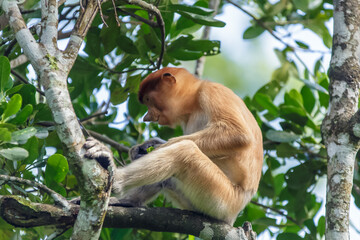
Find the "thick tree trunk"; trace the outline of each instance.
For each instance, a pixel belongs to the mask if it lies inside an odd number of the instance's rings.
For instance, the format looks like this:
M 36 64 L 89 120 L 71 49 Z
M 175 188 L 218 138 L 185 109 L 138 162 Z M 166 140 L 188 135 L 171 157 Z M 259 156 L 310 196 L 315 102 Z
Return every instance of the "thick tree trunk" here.
M 58 4 L 56 0 L 41 0 L 41 11 L 42 15 L 41 28 L 41 33 L 39 37 L 40 44 L 34 38 L 24 22 L 16 1 L 12 0 L 0 0 L 0 6 L 4 12 L 19 44 L 22 47 L 27 58 L 31 63 L 40 78 L 40 82 L 44 90 L 47 102 L 52 112 L 56 126 L 58 135 L 64 146 L 72 171 L 77 178 L 81 189 L 82 203 L 74 226 L 72 239 L 97 239 L 99 238 L 111 190 L 111 180 L 107 171 L 105 170 L 93 160 L 88 160 L 83 158 L 82 146 L 85 140 L 73 108 L 67 87 L 67 77 L 77 57 L 78 51 L 90 25 L 98 10 L 98 6 L 96 1 L 88 1 L 85 9 L 80 11 L 80 14 L 65 51 L 60 51 L 57 46 L 58 24 Z
M 334 3 L 334 32 L 332 56 L 330 68 L 330 83 L 329 87 L 330 99 L 329 110 L 323 122 L 322 127 L 323 138 L 326 145 L 328 156 L 328 160 L 326 210 L 326 240 L 349 240 L 349 214 L 350 200 L 353 181 L 353 173 L 356 154 L 359 148 L 360 126 L 360 121 L 358 109 L 360 70 L 359 58 L 360 50 L 360 4 L 358 0 L 336 0 Z

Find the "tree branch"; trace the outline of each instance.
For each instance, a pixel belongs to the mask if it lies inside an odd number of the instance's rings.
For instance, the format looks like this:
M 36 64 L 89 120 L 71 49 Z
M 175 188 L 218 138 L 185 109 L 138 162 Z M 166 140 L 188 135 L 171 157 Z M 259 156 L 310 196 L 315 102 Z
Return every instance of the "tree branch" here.
M 10 63 L 11 69 L 16 68 L 16 67 L 21 65 L 27 62 L 28 60 L 26 56 L 27 55 L 21 54 L 23 55 L 20 55 L 14 59 L 10 61 Z
M 7 18 L 13 20 L 8 22 L 10 26 L 13 30 L 16 38 L 19 44 L 23 49 L 25 54 L 28 58 L 36 71 L 39 71 L 38 66 L 41 66 L 43 64 L 45 55 L 41 50 L 39 45 L 36 41 L 27 27 L 25 22 L 21 14 L 16 1 L 6 0 L 0 0 L 0 5 L 4 11 Z
M 13 182 L 21 184 L 26 184 L 40 189 L 47 193 L 54 199 L 55 203 L 56 203 L 63 207 L 63 210 L 67 212 L 70 210 L 70 205 L 69 203 L 63 196 L 52 190 L 46 186 L 40 183 L 32 181 L 25 179 L 19 178 L 12 176 L 4 175 L 0 175 L 0 179 L 3 180 L 11 182 Z
M 64 52 L 64 58 L 68 58 L 73 60 L 71 64 L 69 64 L 69 68 L 68 71 L 70 70 L 76 58 L 81 45 L 91 24 L 97 13 L 99 8 L 96 0 L 88 0 L 85 8 L 81 8 L 80 10 L 80 14 L 76 22 L 68 43 Z
M 129 208 L 110 206 L 106 215 L 104 222 L 104 227 L 115 228 L 138 228 L 164 232 L 175 232 L 189 234 L 206 239 L 226 239 L 249 240 L 256 240 L 256 235 L 248 223 L 242 228 L 235 228 L 225 223 L 194 212 L 169 208 L 146 208 L 142 207 L 136 208 Z M 48 204 L 33 203 L 16 196 L 0 196 L 0 216 L 9 223 L 17 227 L 30 227 L 52 225 L 68 226 L 73 225 L 80 207 L 72 204 L 70 212 L 66 212 L 59 208 Z
M 117 151 L 122 152 L 128 152 L 129 150 L 129 148 L 121 144 L 120 144 L 113 140 L 109 138 L 94 131 L 88 130 L 87 130 L 91 136 L 97 139 L 98 140 L 110 145 L 110 146 L 114 147 Z
M 57 0 L 41 0 L 41 8 L 42 18 L 41 22 L 42 26 L 42 34 L 40 34 L 40 42 L 45 45 L 47 46 L 47 50 L 50 51 L 52 55 L 55 55 L 57 50 L 58 50 L 57 45 L 57 35 L 58 29 L 57 31 L 58 23 L 58 11 Z
M 328 110 L 322 124 L 321 129 L 323 140 L 326 146 L 328 158 L 327 173 L 326 216 L 326 229 L 325 238 L 328 240 L 346 240 L 350 238 L 349 229 L 349 218 L 351 194 L 353 179 L 355 159 L 357 153 L 359 149 L 360 126 L 359 119 L 358 104 L 360 84 L 360 19 L 354 16 L 360 15 L 360 5 L 358 0 L 338 0 L 334 2 L 334 31 L 332 51 L 332 55 L 329 74 L 330 79 L 329 88 L 330 101 Z

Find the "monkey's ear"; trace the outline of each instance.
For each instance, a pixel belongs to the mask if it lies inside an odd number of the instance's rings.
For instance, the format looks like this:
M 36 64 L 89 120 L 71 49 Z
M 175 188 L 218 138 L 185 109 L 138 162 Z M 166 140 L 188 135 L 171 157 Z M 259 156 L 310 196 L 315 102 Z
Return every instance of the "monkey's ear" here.
M 174 76 L 170 73 L 164 73 L 162 76 L 162 80 L 163 80 L 168 83 L 173 84 L 177 83 L 176 82 L 176 80 L 175 76 Z

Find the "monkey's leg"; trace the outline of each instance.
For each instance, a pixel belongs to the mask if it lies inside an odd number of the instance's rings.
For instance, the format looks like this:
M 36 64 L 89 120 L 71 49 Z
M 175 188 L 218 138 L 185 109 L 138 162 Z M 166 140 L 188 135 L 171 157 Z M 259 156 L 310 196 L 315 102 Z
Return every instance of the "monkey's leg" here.
M 127 191 L 123 196 L 115 205 L 126 207 L 136 207 L 143 206 L 152 201 L 162 192 L 164 193 L 166 199 L 171 201 L 174 206 L 178 208 L 191 210 L 195 210 L 191 203 L 184 195 L 179 187 L 178 179 L 171 178 L 161 182 L 157 183 L 133 188 Z
M 224 220 L 231 224 L 234 220 L 239 212 L 251 197 L 251 193 L 246 193 L 238 187 L 233 185 L 224 173 L 205 155 L 200 150 L 193 141 L 185 140 L 169 146 L 155 150 L 123 168 L 117 169 L 116 178 L 114 185 L 114 190 L 122 192 L 127 189 L 140 186 L 161 182 L 171 177 L 173 177 L 179 181 L 178 187 L 186 198 L 190 201 L 192 206 L 197 210 L 213 217 Z
M 163 183 L 158 183 L 133 188 L 124 193 L 123 195 L 119 201 L 116 205 L 127 207 L 138 207 L 146 205 L 149 202 L 153 201 L 159 194 L 162 191 L 163 187 Z

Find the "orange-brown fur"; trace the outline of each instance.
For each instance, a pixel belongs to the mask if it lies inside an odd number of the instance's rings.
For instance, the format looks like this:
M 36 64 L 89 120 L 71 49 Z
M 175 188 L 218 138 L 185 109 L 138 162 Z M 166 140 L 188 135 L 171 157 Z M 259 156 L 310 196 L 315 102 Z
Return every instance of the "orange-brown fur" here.
M 263 159 L 262 134 L 256 121 L 242 100 L 229 89 L 220 84 L 199 80 L 183 68 L 164 68 L 149 75 L 140 85 L 139 100 L 148 106 L 148 112 L 143 120 L 150 121 L 156 121 L 160 124 L 172 126 L 181 125 L 184 131 L 184 136 L 173 138 L 159 148 L 125 167 L 117 169 L 115 189 L 122 193 L 128 189 L 148 185 L 152 193 L 162 189 L 158 183 L 164 183 L 165 191 L 180 207 L 198 211 L 233 224 L 238 214 L 250 200 L 257 190 L 261 174 Z M 131 194 L 121 196 L 127 198 L 137 195 L 134 189 Z

